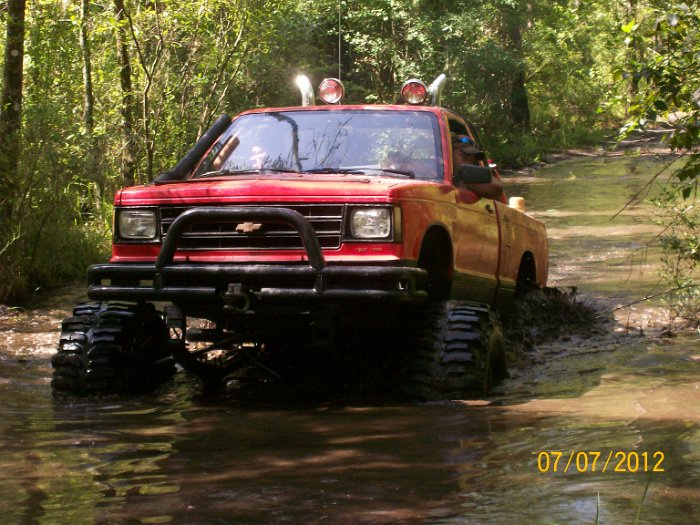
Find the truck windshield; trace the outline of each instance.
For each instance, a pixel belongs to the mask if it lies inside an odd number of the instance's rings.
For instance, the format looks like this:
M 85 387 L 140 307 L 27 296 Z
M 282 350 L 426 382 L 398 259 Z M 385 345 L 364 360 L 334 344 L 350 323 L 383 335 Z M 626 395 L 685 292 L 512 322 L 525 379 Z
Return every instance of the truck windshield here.
M 431 113 L 418 111 L 374 110 L 316 110 L 310 111 L 268 112 L 245 115 L 237 118 L 216 143 L 196 171 L 194 177 L 229 176 L 250 173 L 310 172 L 317 173 L 361 173 L 367 175 L 395 176 L 431 180 L 442 180 L 443 175 L 438 118 Z

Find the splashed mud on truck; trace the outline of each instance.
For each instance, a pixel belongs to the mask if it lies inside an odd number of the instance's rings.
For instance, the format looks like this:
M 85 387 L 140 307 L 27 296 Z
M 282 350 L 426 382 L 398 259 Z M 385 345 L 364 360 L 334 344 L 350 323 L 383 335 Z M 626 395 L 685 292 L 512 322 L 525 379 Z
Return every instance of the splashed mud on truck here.
M 127 391 L 152 385 L 173 373 L 175 362 L 210 386 L 236 380 L 252 367 L 279 378 L 290 372 L 288 361 L 302 357 L 332 361 L 341 369 L 357 353 L 391 351 L 400 355 L 397 367 L 388 374 L 401 393 L 412 398 L 435 399 L 484 396 L 492 384 L 507 374 L 504 343 L 498 317 L 516 293 L 546 284 L 548 268 L 547 239 L 544 225 L 525 214 L 521 198 L 506 204 L 495 165 L 488 159 L 472 123 L 439 103 L 446 78 L 442 75 L 429 86 L 416 79 L 405 82 L 397 105 L 342 105 L 343 87 L 337 79 L 324 80 L 320 94 L 324 104 L 316 105 L 309 81 L 301 79 L 302 106 L 249 110 L 232 119 L 223 115 L 175 167 L 146 185 L 122 189 L 116 194 L 112 259 L 88 269 L 88 303 L 80 304 L 63 322 L 58 351 L 52 358 L 54 390 L 72 393 Z

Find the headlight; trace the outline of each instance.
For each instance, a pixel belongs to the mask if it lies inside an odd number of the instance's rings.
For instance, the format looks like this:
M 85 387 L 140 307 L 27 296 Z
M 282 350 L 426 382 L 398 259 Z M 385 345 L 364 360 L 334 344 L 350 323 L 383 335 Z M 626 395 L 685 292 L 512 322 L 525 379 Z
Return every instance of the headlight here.
M 390 208 L 360 208 L 352 211 L 350 221 L 350 228 L 352 237 L 360 239 L 387 238 L 391 235 L 391 217 L 392 213 Z
M 143 240 L 148 240 L 155 239 L 157 228 L 156 211 L 151 209 L 134 209 L 126 210 L 120 210 L 118 220 L 119 236 L 124 239 Z

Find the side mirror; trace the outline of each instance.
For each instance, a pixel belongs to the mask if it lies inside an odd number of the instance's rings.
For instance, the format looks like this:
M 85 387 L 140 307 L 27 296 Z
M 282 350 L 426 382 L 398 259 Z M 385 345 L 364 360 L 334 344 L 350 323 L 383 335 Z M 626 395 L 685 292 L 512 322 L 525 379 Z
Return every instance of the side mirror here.
M 492 182 L 492 172 L 491 168 L 482 166 L 468 164 L 464 164 L 459 167 L 457 171 L 453 176 L 453 184 L 456 186 L 474 183 L 488 183 Z

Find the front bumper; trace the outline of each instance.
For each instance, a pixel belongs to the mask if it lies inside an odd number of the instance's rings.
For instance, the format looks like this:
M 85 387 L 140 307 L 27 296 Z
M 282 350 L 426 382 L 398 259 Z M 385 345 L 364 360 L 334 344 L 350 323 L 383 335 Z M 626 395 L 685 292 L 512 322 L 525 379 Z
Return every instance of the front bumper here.
M 171 226 L 155 263 L 116 263 L 93 265 L 88 270 L 88 296 L 95 300 L 168 301 L 180 303 L 206 303 L 209 307 L 219 303 L 223 305 L 301 303 L 394 302 L 419 302 L 427 299 L 428 272 L 419 268 L 399 266 L 326 265 L 318 240 L 310 223 L 298 212 L 284 208 L 260 207 L 202 207 L 189 210 L 180 215 Z M 297 264 L 205 264 L 173 261 L 178 241 L 186 227 L 196 223 L 222 221 L 264 221 L 290 224 L 298 231 L 304 246 L 307 261 Z

